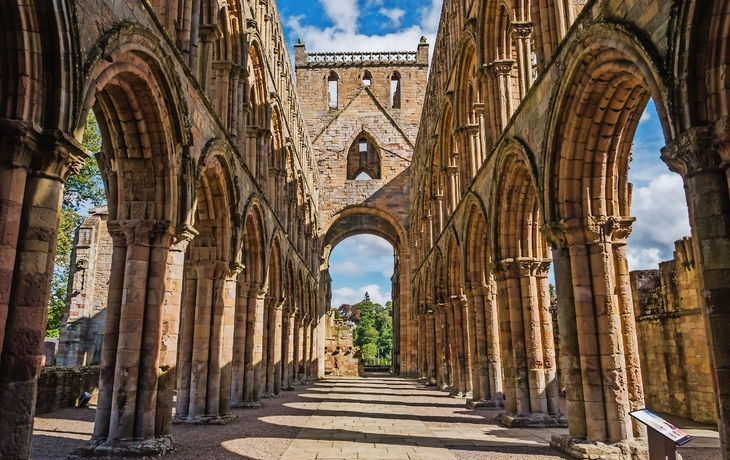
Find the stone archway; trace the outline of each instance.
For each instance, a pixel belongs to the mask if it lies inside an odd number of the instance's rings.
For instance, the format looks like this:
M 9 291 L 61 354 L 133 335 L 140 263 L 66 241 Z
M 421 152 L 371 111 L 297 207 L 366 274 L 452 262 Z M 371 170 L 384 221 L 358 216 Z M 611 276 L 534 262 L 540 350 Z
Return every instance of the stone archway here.
M 395 373 L 402 372 L 404 362 L 413 367 L 410 373 L 416 374 L 417 324 L 415 324 L 416 312 L 409 309 L 411 293 L 408 265 L 408 249 L 405 236 L 405 231 L 395 217 L 381 210 L 365 206 L 353 206 L 342 211 L 324 233 L 321 245 L 323 249 L 323 274 L 320 279 L 324 283 L 331 283 L 329 272 L 329 257 L 332 250 L 337 244 L 349 237 L 362 234 L 371 234 L 382 238 L 394 248 L 395 262 L 393 279 L 393 368 Z M 403 357 L 403 350 L 407 351 Z

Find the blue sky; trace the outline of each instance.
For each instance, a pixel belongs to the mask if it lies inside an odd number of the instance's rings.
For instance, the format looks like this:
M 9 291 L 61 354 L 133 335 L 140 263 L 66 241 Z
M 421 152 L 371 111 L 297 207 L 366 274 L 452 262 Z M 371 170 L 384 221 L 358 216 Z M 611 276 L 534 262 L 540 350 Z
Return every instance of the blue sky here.
M 433 48 L 441 10 L 442 0 L 278 0 L 278 5 L 290 51 L 300 37 L 309 51 L 404 51 L 415 50 L 421 36 L 425 36 Z M 627 251 L 631 270 L 656 268 L 659 262 L 671 259 L 675 240 L 690 234 L 687 210 L 681 178 L 668 170 L 659 157 L 664 141 L 655 105 L 651 101 L 642 118 L 634 140 L 633 160 L 630 166 L 629 179 L 633 184 L 631 215 L 637 218 L 628 242 Z M 393 249 L 386 241 L 372 235 L 360 235 L 345 240 L 333 249 L 330 259 L 331 275 L 333 279 L 333 306 L 361 301 L 366 290 L 375 302 L 383 304 L 390 299 L 393 264 Z
M 278 0 L 278 5 L 290 51 L 299 37 L 310 51 L 415 51 L 421 36 L 425 36 L 430 44 L 434 43 L 441 11 L 442 0 L 318 0 L 314 1 L 290 0 Z

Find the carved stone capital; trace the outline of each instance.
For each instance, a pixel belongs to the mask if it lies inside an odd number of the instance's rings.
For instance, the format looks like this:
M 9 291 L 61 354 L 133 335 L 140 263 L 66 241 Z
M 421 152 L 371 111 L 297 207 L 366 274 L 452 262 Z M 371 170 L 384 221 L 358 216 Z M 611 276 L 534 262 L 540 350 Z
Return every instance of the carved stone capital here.
M 689 129 L 679 135 L 662 149 L 661 158 L 667 165 L 671 171 L 678 173 L 684 177 L 704 169 L 721 167 L 722 162 L 716 134 L 713 126 L 704 126 Z
M 515 64 L 515 61 L 511 60 L 501 60 L 495 61 L 491 64 L 491 69 L 492 67 L 494 73 L 498 76 L 505 76 L 511 74 Z
M 498 276 L 502 279 L 513 279 L 527 277 L 536 277 L 543 263 L 543 259 L 535 258 L 523 258 L 508 258 L 498 262 L 497 265 Z
M 107 222 L 107 228 L 114 241 L 115 245 L 125 245 L 129 246 L 136 245 L 150 245 L 151 239 L 155 231 L 156 220 L 116 220 Z
M 554 249 L 564 249 L 577 245 L 610 243 L 615 244 L 626 244 L 626 240 L 631 232 L 635 217 L 609 216 L 589 216 L 585 218 L 572 218 L 546 224 L 540 230 Z
M 533 28 L 532 22 L 526 21 L 515 21 L 510 24 L 510 31 L 512 35 L 515 39 L 529 39 L 531 36 Z

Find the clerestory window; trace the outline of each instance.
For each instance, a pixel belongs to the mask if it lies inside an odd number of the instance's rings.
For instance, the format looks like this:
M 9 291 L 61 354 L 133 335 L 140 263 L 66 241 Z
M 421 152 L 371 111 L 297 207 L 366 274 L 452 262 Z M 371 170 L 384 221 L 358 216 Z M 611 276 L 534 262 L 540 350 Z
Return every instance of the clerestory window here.
M 391 77 L 391 107 L 395 109 L 401 109 L 401 78 L 399 72 L 394 72 Z
M 335 72 L 331 72 L 328 77 L 328 109 L 338 109 L 338 83 L 339 77 Z

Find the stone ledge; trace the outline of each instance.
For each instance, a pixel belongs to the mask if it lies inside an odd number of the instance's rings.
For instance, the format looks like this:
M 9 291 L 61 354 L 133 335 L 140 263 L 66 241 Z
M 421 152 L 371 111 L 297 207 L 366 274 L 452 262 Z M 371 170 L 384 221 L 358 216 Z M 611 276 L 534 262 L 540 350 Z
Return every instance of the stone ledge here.
M 261 401 L 254 401 L 252 402 L 243 402 L 231 403 L 230 407 L 232 408 L 236 408 L 253 409 L 261 408 L 263 404 L 262 403 Z
M 647 444 L 645 438 L 611 444 L 607 444 L 600 442 L 590 442 L 585 439 L 581 439 L 571 438 L 570 435 L 553 435 L 550 444 L 551 448 L 577 459 L 604 460 L 649 460 L 649 454 Z M 677 458 L 681 460 L 681 456 L 678 453 Z
M 175 448 L 172 438 L 170 435 L 139 441 L 124 441 L 92 440 L 90 446 L 78 449 L 73 454 L 69 456 L 69 460 L 78 459 L 115 458 L 131 458 L 158 457 L 173 452 Z
M 559 427 L 564 428 L 568 427 L 567 416 L 561 413 L 553 414 L 546 414 L 540 413 L 525 415 L 517 414 L 504 413 L 498 416 L 498 418 L 503 424 L 509 427 L 525 427 L 548 428 L 552 428 Z
M 236 420 L 238 418 L 236 415 L 228 414 L 230 415 L 214 416 L 209 416 L 197 417 L 193 419 L 189 419 L 186 417 L 173 417 L 172 422 L 174 424 L 180 424 L 205 425 L 225 425 Z
M 504 409 L 504 399 L 473 400 L 472 398 L 471 400 L 467 400 L 466 405 L 468 408 L 475 409 Z

